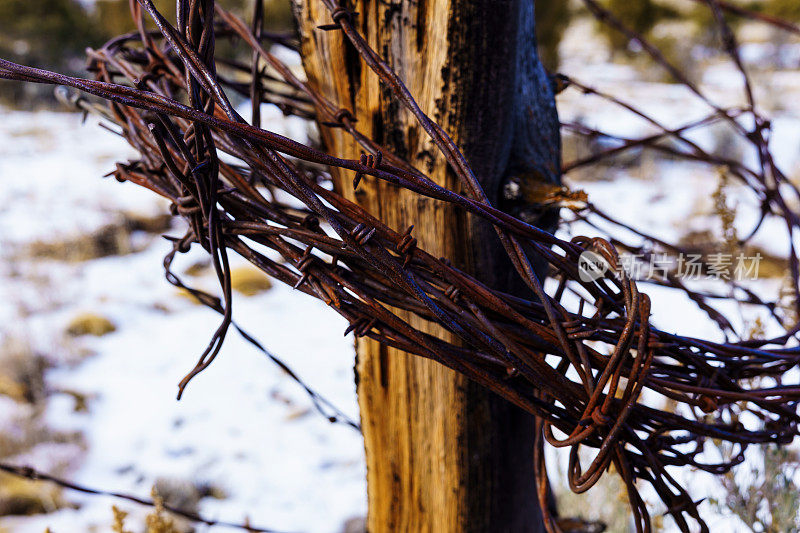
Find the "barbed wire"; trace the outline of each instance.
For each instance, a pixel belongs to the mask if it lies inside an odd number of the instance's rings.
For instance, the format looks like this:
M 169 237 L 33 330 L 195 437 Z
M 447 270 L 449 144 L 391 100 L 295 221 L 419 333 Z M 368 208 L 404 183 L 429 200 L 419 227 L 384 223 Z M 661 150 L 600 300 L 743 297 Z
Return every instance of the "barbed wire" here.
M 308 384 L 283 360 L 268 350 L 254 337 L 238 325 L 235 321 L 231 319 L 231 324 L 243 338 L 272 362 L 301 387 L 305 391 L 316 411 L 331 423 L 341 423 L 361 432 L 361 426 L 333 403 Z M 207 292 L 185 285 L 181 279 L 170 268 L 171 263 L 178 251 L 179 244 L 175 243 L 172 251 L 165 259 L 164 263 L 166 279 L 173 285 L 188 292 L 200 303 L 220 314 L 225 314 L 219 298 Z
M 351 110 L 325 98 L 264 47 L 257 20 L 250 26 L 212 2 L 178 2 L 177 24 L 173 26 L 146 0 L 131 4 L 139 29 L 88 53 L 94 80 L 66 76 L 0 60 L 0 78 L 67 85 L 110 101 L 109 116 L 141 158 L 117 166 L 114 177 L 145 187 L 171 201 L 174 213 L 190 224 L 164 263 L 169 281 L 182 285 L 168 270 L 173 257 L 197 244 L 210 253 L 223 297 L 204 301 L 224 317 L 199 361 L 179 385 L 179 396 L 193 377 L 213 363 L 233 322 L 229 252 L 237 253 L 274 278 L 326 303 L 351 323 L 347 331 L 441 363 L 469 377 L 538 417 L 540 424 L 536 464 L 537 482 L 546 484 L 543 444 L 570 448 L 568 484 L 576 493 L 590 489 L 612 464 L 625 483 L 638 531 L 651 531 L 649 513 L 637 484 L 649 483 L 681 530 L 708 530 L 692 497 L 667 469 L 682 465 L 721 475 L 743 459 L 746 446 L 757 443 L 789 443 L 797 434 L 799 385 L 784 385 L 784 375 L 800 362 L 796 321 L 787 322 L 781 335 L 770 339 L 733 339 L 722 343 L 664 332 L 650 324 L 650 299 L 620 267 L 618 250 L 636 249 L 631 243 L 578 236 L 567 242 L 491 206 L 457 145 L 420 108 L 400 78 L 361 35 L 352 12 L 333 0 L 323 0 L 333 22 L 320 30 L 339 31 L 398 102 L 415 116 L 468 192 L 463 195 L 438 185 L 406 160 L 360 133 Z M 723 37 L 722 49 L 740 72 L 746 104 L 738 109 L 719 106 L 664 56 L 659 49 L 594 0 L 582 0 L 594 17 L 639 43 L 645 53 L 710 109 L 707 118 L 670 129 L 634 106 L 566 76 L 558 78 L 566 85 L 606 99 L 651 123 L 660 133 L 637 139 L 617 139 L 622 145 L 565 165 L 565 171 L 594 164 L 627 149 L 645 147 L 713 166 L 723 166 L 761 199 L 761 220 L 747 242 L 769 216 L 784 220 L 787 230 L 795 315 L 800 304 L 797 255 L 793 241 L 800 219 L 793 205 L 800 193 L 775 162 L 769 147 L 770 121 L 757 109 L 752 84 L 721 10 L 747 15 L 720 1 L 706 0 Z M 520 279 L 530 288 L 533 297 L 507 294 L 481 283 L 446 260 L 429 255 L 413 238 L 413 228 L 394 229 L 326 185 L 325 166 L 354 172 L 354 188 L 366 174 L 441 202 L 452 204 L 492 224 Z M 273 101 L 285 112 L 345 130 L 366 152 L 359 160 L 346 159 L 247 123 L 226 97 L 226 89 L 253 99 L 253 120 L 261 103 Z M 758 168 L 708 153 L 684 134 L 722 120 L 757 151 Z M 666 276 L 663 282 L 684 292 L 730 335 L 732 323 L 708 301 L 714 298 Z M 709 463 L 702 457 L 704 438 L 721 439 L 739 446 L 729 462 Z M 251 64 L 216 58 L 215 39 L 235 40 L 248 46 Z M 580 274 L 578 259 L 591 250 L 611 266 L 600 278 L 585 281 Z M 410 326 L 407 313 L 437 324 L 458 336 L 460 342 L 449 342 Z M 552 295 L 545 292 L 529 261 L 531 253 L 546 260 L 557 283 Z M 683 405 L 680 414 L 643 403 L 644 390 Z M 577 215 L 590 222 L 598 218 L 624 227 L 589 202 Z M 674 254 L 687 249 L 636 230 L 650 245 Z M 776 307 L 734 284 L 740 302 Z M 232 81 L 216 71 L 224 65 L 250 81 Z M 569 124 L 564 126 L 586 136 L 611 135 Z M 582 447 L 595 449 L 588 467 L 581 464 Z M 145 29 L 146 14 L 157 24 L 158 33 Z M 740 420 L 745 412 L 759 424 L 745 426 Z M 271 260 L 262 249 L 279 252 L 282 261 Z M 676 140 L 678 148 L 658 144 L 664 137 Z M 280 200 L 288 194 L 303 207 Z M 262 60 L 269 70 L 255 67 Z
M 331 423 L 342 423 L 361 433 L 361 425 L 346 414 L 331 401 L 317 391 L 297 374 L 284 360 L 270 351 L 251 334 L 244 330 L 232 319 L 231 324 L 244 339 L 272 362 L 301 387 L 305 391 L 316 411 Z M 225 314 L 219 298 L 205 291 L 186 285 L 180 277 L 170 268 L 173 260 L 178 250 L 175 239 L 167 238 L 173 242 L 173 250 L 164 260 L 165 276 L 167 281 L 176 287 L 185 291 L 199 303 L 219 313 Z M 65 86 L 57 86 L 55 92 L 57 99 L 65 105 L 84 113 L 84 116 L 91 114 L 100 119 L 109 119 L 107 108 L 89 101 L 78 93 L 70 93 Z

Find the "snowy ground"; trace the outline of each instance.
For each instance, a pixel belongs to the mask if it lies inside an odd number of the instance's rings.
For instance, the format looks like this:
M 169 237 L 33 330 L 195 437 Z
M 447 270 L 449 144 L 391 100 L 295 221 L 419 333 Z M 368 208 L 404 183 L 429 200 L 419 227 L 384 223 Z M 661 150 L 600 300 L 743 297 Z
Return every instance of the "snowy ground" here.
M 712 196 L 719 184 L 718 169 L 677 161 L 655 160 L 646 154 L 606 169 L 579 170 L 567 178 L 568 186 L 586 191 L 591 202 L 616 219 L 672 243 L 691 232 L 708 231 L 721 236 L 720 219 L 714 209 Z M 708 115 L 711 109 L 690 94 L 684 86 L 654 82 L 652 71 L 644 75 L 629 63 L 608 64 L 608 55 L 594 40 L 579 38 L 591 31 L 591 21 L 574 24 L 562 47 L 562 55 L 568 58 L 560 69 L 590 86 L 613 95 L 648 114 L 668 128 L 676 128 Z M 775 35 L 748 28 L 754 41 L 743 44 L 742 53 L 754 81 L 759 109 L 774 120 L 770 146 L 779 168 L 793 180 L 800 178 L 800 111 L 797 96 L 800 91 L 800 77 L 797 41 L 772 47 L 769 41 Z M 578 123 L 626 138 L 636 138 L 659 132 L 654 127 L 638 117 L 598 97 L 568 89 L 558 97 L 561 121 Z M 652 322 L 662 330 L 721 341 L 725 338 L 700 309 L 684 295 L 673 290 L 644 283 L 639 287 L 653 299 Z M 724 510 L 725 494 L 715 477 L 688 469 L 675 469 L 671 471 L 696 500 L 705 499 L 699 508 L 711 531 L 749 532 L 742 522 Z M 745 102 L 741 74 L 723 57 L 703 61 L 698 83 L 700 90 L 722 106 L 743 106 Z M 742 142 L 734 139 L 727 127 L 712 126 L 686 136 L 709 152 L 736 159 L 756 169 L 756 154 Z M 759 204 L 753 193 L 740 184 L 732 183 L 727 189 L 729 205 L 736 207 L 735 226 L 739 235 L 749 235 L 758 218 Z M 775 219 L 765 221 L 751 243 L 769 254 L 786 257 L 789 241 L 784 224 Z M 732 317 L 735 328 L 762 319 L 769 333 L 779 333 L 778 325 L 769 321 L 763 308 L 714 303 Z M 637 236 L 612 225 L 600 222 L 603 233 L 580 221 L 560 230 L 563 239 L 578 235 L 618 235 L 631 244 L 637 244 Z M 767 300 L 774 300 L 785 280 L 778 276 L 745 284 Z M 600 508 L 614 500 L 602 491 L 621 489 L 606 480 L 579 503 Z M 549 458 L 562 467 L 551 469 L 551 481 L 566 485 L 567 454 L 549 451 Z M 759 449 L 749 449 L 745 464 L 737 469 L 736 478 L 745 484 L 754 478 L 748 468 L 762 458 Z M 645 488 L 643 497 L 653 505 L 659 499 Z M 667 519 L 663 525 L 668 532 L 676 529 Z M 714 289 L 716 284 L 705 280 L 703 288 Z M 790 379 L 796 383 L 800 377 L 795 371 Z
M 51 429 L 83 432 L 86 451 L 69 444 L 45 443 L 12 460 L 50 471 L 65 454 L 71 458 L 70 480 L 93 487 L 147 496 L 158 477 L 206 483 L 224 492 L 224 499 L 204 498 L 199 510 L 209 518 L 250 524 L 285 531 L 339 532 L 346 519 L 365 514 L 363 450 L 358 433 L 346 425 L 333 425 L 314 412 L 304 392 L 283 372 L 233 332 L 212 369 L 192 382 L 180 403 L 175 400 L 178 382 L 194 363 L 218 323 L 218 315 L 179 296 L 163 277 L 161 259 L 170 243 L 153 235 L 133 234 L 141 252 L 74 263 L 18 258 L 22 244 L 34 240 L 55 241 L 100 228 L 122 210 L 154 215 L 167 207 L 139 188 L 100 178 L 128 148 L 121 140 L 72 114 L 2 111 L 0 159 L 0 221 L 2 337 L 23 337 L 55 364 L 46 376 L 50 390 L 75 390 L 88 397 L 88 411 L 74 412 L 74 399 L 66 394 L 51 394 L 45 417 Z M 279 285 L 254 297 L 236 296 L 235 319 L 329 399 L 357 420 L 352 371 L 352 340 L 341 335 L 347 325 L 321 303 Z M 55 532 L 87 531 L 92 526 L 103 532 L 111 525 L 112 499 L 71 495 L 67 498 L 81 507 L 25 519 L 1 518 L 0 527 L 16 532 L 42 532 L 47 525 Z M 114 334 L 66 341 L 63 332 L 71 317 L 86 310 L 106 317 L 118 327 Z M 178 272 L 203 256 L 190 254 L 175 265 Z M 213 288 L 210 273 L 192 281 Z M 121 505 L 134 512 L 137 505 Z
M 194 364 L 218 322 L 218 316 L 182 297 L 164 280 L 160 260 L 170 246 L 154 234 L 139 232 L 131 235 L 131 253 L 75 262 L 27 257 L 24 249 L 32 242 L 66 242 L 116 221 L 122 213 L 151 217 L 167 209 L 147 191 L 100 177 L 131 152 L 123 141 L 90 123 L 82 127 L 78 115 L 0 110 L 0 342 L 21 338 L 53 365 L 46 375 L 48 395 L 42 419 L 50 429 L 64 433 L 81 432 L 82 440 L 46 441 L 8 460 L 46 470 L 60 470 L 78 484 L 147 496 L 157 479 L 183 480 L 212 486 L 225 497 L 201 499 L 199 510 L 206 517 L 287 531 L 339 532 L 347 519 L 366 513 L 363 453 L 359 435 L 346 425 L 332 425 L 314 412 L 302 388 L 232 331 L 218 360 L 191 383 L 182 401 L 175 401 L 176 384 Z M 271 290 L 251 297 L 236 295 L 234 318 L 313 386 L 355 419 L 352 339 L 342 337 L 346 323 L 320 303 L 276 284 Z M 672 162 L 645 161 L 605 176 L 578 176 L 568 185 L 587 190 L 592 201 L 624 221 L 635 221 L 672 240 L 691 230 L 715 228 L 709 198 L 717 183 L 715 171 Z M 615 93 L 642 106 L 673 127 L 707 113 L 676 86 L 639 80 L 637 72 L 627 65 L 609 65 L 587 41 L 574 36 L 565 43 L 566 55 L 577 58 L 563 70 L 597 87 L 615 89 Z M 22 532 L 108 531 L 113 503 L 141 517 L 145 509 L 111 499 L 66 493 L 66 499 L 80 507 L 26 518 L 0 518 L 0 529 Z M 800 100 L 788 95 L 800 93 L 799 71 L 784 68 L 769 77 L 775 104 L 776 155 L 789 176 L 796 176 L 800 156 Z M 568 90 L 559 99 L 562 120 L 577 120 L 624 135 L 638 135 L 649 131 L 639 121 L 626 119 L 614 108 Z M 701 312 L 669 290 L 646 287 L 654 302 L 654 322 L 663 329 L 705 337 L 715 333 Z M 711 64 L 703 77 L 703 88 L 729 106 L 740 94 L 735 71 Z M 76 314 L 87 311 L 107 317 L 117 330 L 103 337 L 66 337 L 63 330 Z M 0 396 L 0 431 L 13 431 L 30 413 Z M 784 254 L 785 239 L 774 226 L 766 225 L 756 241 L 765 249 Z M 713 531 L 745 531 L 736 521 L 719 515 L 714 507 L 704 504 Z M 689 475 L 695 497 L 720 494 L 708 477 Z M 695 140 L 710 149 L 724 149 L 725 135 L 700 134 Z M 747 194 L 732 193 L 742 207 L 737 226 L 749 228 Z M 744 55 L 757 63 L 770 51 L 754 45 Z M 208 270 L 191 281 L 204 288 L 215 287 Z M 774 295 L 780 279 L 758 283 L 756 289 Z M 86 395 L 87 411 L 76 411 L 76 398 L 66 390 Z M 203 257 L 191 254 L 176 265 L 178 273 Z M 572 233 L 597 234 L 591 227 L 575 225 Z M 759 311 L 744 309 L 741 320 L 754 320 Z M 264 125 L 272 129 L 288 127 L 282 122 Z

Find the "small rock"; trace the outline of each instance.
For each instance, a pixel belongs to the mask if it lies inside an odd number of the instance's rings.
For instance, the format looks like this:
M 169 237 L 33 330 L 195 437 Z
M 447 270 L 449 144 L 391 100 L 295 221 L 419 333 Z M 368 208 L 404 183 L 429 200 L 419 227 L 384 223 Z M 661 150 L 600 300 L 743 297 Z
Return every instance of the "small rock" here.
M 366 517 L 352 517 L 345 521 L 342 527 L 342 533 L 366 533 L 367 529 L 366 524 Z

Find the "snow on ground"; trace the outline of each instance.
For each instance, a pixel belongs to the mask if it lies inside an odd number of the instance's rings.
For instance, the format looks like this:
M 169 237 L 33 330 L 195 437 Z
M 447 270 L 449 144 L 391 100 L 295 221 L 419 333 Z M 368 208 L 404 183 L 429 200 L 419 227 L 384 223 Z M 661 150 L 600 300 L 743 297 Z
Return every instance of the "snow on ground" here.
M 101 187 L 99 177 L 114 168 L 114 163 L 135 155 L 131 148 L 120 138 L 98 128 L 93 122 L 82 128 L 80 115 L 48 112 L 35 112 L 9 111 L 1 109 L 2 123 L 0 130 L 0 174 L 2 181 L 0 188 L 0 234 L 4 246 L 45 238 L 53 239 L 71 234 L 88 233 L 106 223 L 116 212 L 133 211 L 151 215 L 160 206 L 148 191 L 132 186 L 118 187 L 108 183 Z
M 22 335 L 57 365 L 46 375 L 51 390 L 76 390 L 88 397 L 88 412 L 74 412 L 73 397 L 54 393 L 44 415 L 49 428 L 83 432 L 87 451 L 77 459 L 71 479 L 83 485 L 147 497 L 157 478 L 202 482 L 221 490 L 225 499 L 204 498 L 199 511 L 210 518 L 273 528 L 283 531 L 340 532 L 344 520 L 365 514 L 365 476 L 362 444 L 356 430 L 341 424 L 333 425 L 315 412 L 302 389 L 233 330 L 215 364 L 190 384 L 181 402 L 176 401 L 177 383 L 191 369 L 219 322 L 219 316 L 179 295 L 164 279 L 160 260 L 171 246 L 156 236 L 138 235 L 145 245 L 141 252 L 75 263 L 11 258 L 23 243 L 33 240 L 52 241 L 101 228 L 121 210 L 147 214 L 163 212 L 166 206 L 142 189 L 100 178 L 119 156 L 131 153 L 123 141 L 92 124 L 81 127 L 79 116 L 71 114 L 2 112 L 0 152 L 0 251 L 3 255 L 0 308 L 1 336 Z M 321 303 L 283 286 L 277 286 L 255 297 L 236 296 L 234 318 L 320 392 L 357 421 L 354 393 L 352 340 L 341 336 L 347 323 Z M 81 508 L 28 518 L 1 518 L 0 525 L 15 532 L 42 532 L 47 525 L 55 533 L 110 528 L 112 499 L 69 494 L 67 498 Z M 74 314 L 86 311 L 102 315 L 116 325 L 117 331 L 103 337 L 72 340 L 81 349 L 64 348 L 62 332 Z M 46 469 L 34 450 L 15 459 Z M 197 252 L 175 262 L 178 272 L 204 256 Z M 213 289 L 211 274 L 193 282 Z M 145 512 L 136 505 L 120 505 L 127 510 Z
M 685 162 L 654 160 L 646 154 L 636 157 L 620 157 L 615 165 L 576 172 L 566 178 L 569 187 L 586 191 L 591 202 L 617 220 L 674 243 L 689 232 L 709 231 L 721 236 L 719 217 L 714 212 L 712 195 L 719 185 L 719 170 Z M 562 45 L 562 71 L 581 82 L 608 93 L 641 110 L 671 129 L 709 115 L 711 109 L 689 93 L 684 86 L 653 82 L 651 72 L 644 77 L 630 64 L 609 64 L 608 52 L 593 39 L 584 38 L 592 32 L 590 20 L 572 24 Z M 756 85 L 757 100 L 773 123 L 770 145 L 778 167 L 793 180 L 800 177 L 800 111 L 797 96 L 800 86 L 797 60 L 800 44 L 794 42 L 771 46 L 746 43 L 742 53 Z M 561 121 L 578 123 L 624 138 L 635 138 L 660 132 L 653 125 L 612 103 L 574 89 L 567 89 L 557 97 Z M 725 338 L 698 307 L 681 293 L 644 282 L 639 287 L 653 299 L 652 322 L 662 330 L 721 341 Z M 712 502 L 725 502 L 725 493 L 714 476 L 690 469 L 675 469 L 671 472 L 696 499 L 706 498 L 699 508 L 711 531 L 748 532 L 747 526 Z M 742 76 L 729 62 L 713 59 L 703 66 L 698 88 L 721 106 L 743 105 Z M 737 159 L 746 165 L 757 168 L 754 152 L 734 139 L 726 127 L 716 125 L 686 135 L 705 150 Z M 749 235 L 758 220 L 759 204 L 751 191 L 734 181 L 726 189 L 729 205 L 736 206 L 735 228 L 740 236 Z M 785 257 L 789 241 L 784 222 L 773 217 L 763 223 L 751 243 L 767 253 Z M 580 221 L 560 230 L 562 239 L 577 235 L 602 236 L 615 235 L 636 246 L 642 241 L 631 232 L 601 221 L 598 229 Z M 714 305 L 732 316 L 735 328 L 761 317 L 767 325 L 767 335 L 776 333 L 776 324 L 768 322 L 764 309 L 718 302 Z M 551 468 L 551 482 L 563 488 L 567 483 L 568 451 L 547 450 Z M 746 286 L 769 300 L 775 299 L 781 285 L 780 279 L 761 279 Z M 760 460 L 760 449 L 750 448 L 745 463 L 736 470 L 736 479 L 746 482 L 751 478 L 750 465 Z M 597 495 L 610 487 L 602 482 L 582 503 L 607 507 L 615 496 Z M 644 486 L 643 497 L 653 505 L 658 497 Z M 713 282 L 703 282 L 698 288 L 714 289 Z M 674 531 L 674 524 L 667 520 L 666 530 Z M 792 209 L 798 210 L 797 200 L 790 200 Z M 796 371 L 789 381 L 796 383 L 799 378 Z M 719 459 L 707 454 L 707 460 Z

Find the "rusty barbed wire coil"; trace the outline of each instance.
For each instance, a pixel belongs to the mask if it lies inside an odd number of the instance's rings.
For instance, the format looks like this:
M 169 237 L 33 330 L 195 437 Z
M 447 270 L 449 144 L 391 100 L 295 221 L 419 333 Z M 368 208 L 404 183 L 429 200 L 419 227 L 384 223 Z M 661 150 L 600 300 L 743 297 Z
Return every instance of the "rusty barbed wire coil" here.
M 89 52 L 92 80 L 61 75 L 0 60 L 0 78 L 65 85 L 110 101 L 104 116 L 141 156 L 137 161 L 117 165 L 112 176 L 146 188 L 170 201 L 175 215 L 188 221 L 187 234 L 173 238 L 173 249 L 163 263 L 169 282 L 186 287 L 169 268 L 175 256 L 198 244 L 209 253 L 220 284 L 221 298 L 188 289 L 224 317 L 208 346 L 179 386 L 179 396 L 193 377 L 213 363 L 233 322 L 229 252 L 239 254 L 270 276 L 326 303 L 350 322 L 347 331 L 440 363 L 468 376 L 539 418 L 535 461 L 540 500 L 546 501 L 544 445 L 569 448 L 568 484 L 576 493 L 590 489 L 612 465 L 626 485 L 638 532 L 652 529 L 639 483 L 649 483 L 681 530 L 708 530 L 690 494 L 670 475 L 669 467 L 688 466 L 720 475 L 742 460 L 749 444 L 790 442 L 797 434 L 800 384 L 786 385 L 780 378 L 799 364 L 798 324 L 788 324 L 780 337 L 713 342 L 661 331 L 650 323 L 650 299 L 619 266 L 619 250 L 662 250 L 673 255 L 688 251 L 617 221 L 589 202 L 575 211 L 575 218 L 589 222 L 600 219 L 636 233 L 651 249 L 617 240 L 579 237 L 567 242 L 491 206 L 459 149 L 436 123 L 424 114 L 400 78 L 368 44 L 353 21 L 355 14 L 333 0 L 324 0 L 333 21 L 320 29 L 340 31 L 396 100 L 412 113 L 463 184 L 464 195 L 437 185 L 405 159 L 361 134 L 352 112 L 314 91 L 262 45 L 264 35 L 212 2 L 179 1 L 177 25 L 170 24 L 148 0 L 131 4 L 139 29 Z M 800 193 L 773 162 L 768 142 L 770 122 L 758 113 L 733 34 L 725 30 L 724 48 L 742 74 L 748 106 L 730 110 L 716 105 L 654 46 L 593 0 L 582 0 L 597 18 L 638 41 L 650 57 L 710 108 L 707 118 L 670 129 L 630 104 L 562 74 L 564 90 L 579 90 L 605 99 L 641 117 L 661 132 L 641 139 L 618 139 L 620 145 L 564 165 L 566 170 L 593 164 L 624 151 L 644 146 L 707 165 L 724 166 L 762 200 L 762 217 L 782 217 L 791 234 L 800 229 L 800 215 L 784 195 L 800 199 Z M 534 296 L 526 298 L 497 291 L 420 247 L 411 230 L 394 229 L 326 185 L 325 166 L 355 172 L 354 188 L 366 175 L 461 209 L 492 224 L 515 270 Z M 359 160 L 344 159 L 246 122 L 227 98 L 225 89 L 253 99 L 253 108 L 272 101 L 285 112 L 347 131 L 365 151 Z M 725 121 L 760 153 L 760 167 L 754 169 L 706 152 L 684 134 L 717 121 Z M 684 292 L 729 335 L 731 322 L 709 302 L 717 296 L 690 289 L 669 273 L 657 282 Z M 741 451 L 726 463 L 702 462 L 703 441 L 709 437 L 738 445 Z M 236 41 L 250 50 L 253 66 L 215 57 L 215 39 Z M 586 250 L 598 254 L 612 267 L 592 281 L 581 278 L 577 261 Z M 548 261 L 558 287 L 548 295 L 530 265 L 530 252 Z M 462 341 L 450 343 L 411 326 L 408 314 L 439 324 Z M 777 319 L 775 305 L 732 281 L 736 301 L 766 306 Z M 643 402 L 645 392 L 677 402 L 687 408 L 675 413 Z M 787 255 L 796 308 L 800 299 L 797 251 Z M 722 9 L 746 17 L 748 12 L 714 0 L 704 0 L 717 16 Z M 217 71 L 218 65 L 236 69 L 249 83 L 231 81 Z M 576 124 L 563 126 L 585 136 L 614 136 Z M 745 411 L 764 423 L 759 427 L 745 427 L 738 418 Z M 145 13 L 157 24 L 158 32 L 145 30 Z M 302 208 L 278 199 L 277 191 L 298 201 Z M 736 120 L 744 115 L 754 119 L 750 130 Z M 281 261 L 267 257 L 263 248 L 279 253 Z M 586 467 L 583 449 L 593 450 Z M 664 137 L 676 140 L 674 145 L 659 144 Z M 270 69 L 254 68 L 262 60 Z M 293 43 L 277 36 L 285 47 Z

